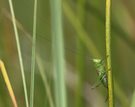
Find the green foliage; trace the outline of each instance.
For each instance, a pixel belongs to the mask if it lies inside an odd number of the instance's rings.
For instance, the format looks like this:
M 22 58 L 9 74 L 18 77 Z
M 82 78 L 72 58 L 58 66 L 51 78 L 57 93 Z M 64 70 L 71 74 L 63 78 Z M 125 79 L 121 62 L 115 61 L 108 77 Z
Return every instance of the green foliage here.
M 134 21 L 134 1 L 113 1 L 113 6 L 109 9 L 105 8 L 105 1 L 93 0 L 62 0 L 64 1 L 56 0 L 38 0 L 38 12 L 33 17 L 33 9 L 37 9 L 34 6 L 34 1 L 23 1 L 14 0 L 13 3 L 9 0 L 10 6 L 6 0 L 0 0 L 0 7 L 1 11 L 0 16 L 0 51 L 1 59 L 5 61 L 7 71 L 9 75 L 9 79 L 12 85 L 19 107 L 29 106 L 28 97 L 32 96 L 31 99 L 31 103 L 35 107 L 53 107 L 61 105 L 62 107 L 66 106 L 71 107 L 92 107 L 97 106 L 104 107 L 108 105 L 104 101 L 106 92 L 104 88 L 100 87 L 93 90 L 91 89 L 91 85 L 97 78 L 97 82 L 95 85 L 102 82 L 106 88 L 110 86 L 106 84 L 106 75 L 113 73 L 114 81 L 114 94 L 115 106 L 127 107 L 134 106 L 134 97 L 132 102 L 130 102 L 131 97 L 134 96 L 134 81 L 135 70 L 134 66 L 135 60 L 135 56 Z M 12 107 L 11 100 L 6 90 L 2 77 L 0 75 L 0 82 L 1 86 L 0 91 L 0 107 Z M 105 9 L 109 11 L 112 10 L 111 16 L 105 16 Z M 98 77 L 94 71 L 94 67 L 90 59 L 92 59 L 98 72 Z M 37 21 L 34 28 L 33 18 L 37 16 Z M 93 59 L 94 58 L 101 58 L 108 59 L 104 61 L 100 59 Z M 107 79 L 111 82 L 112 76 L 110 75 Z M 111 35 L 108 42 L 104 39 Z M 36 41 L 36 51 L 35 46 L 32 41 Z M 109 26 L 105 29 L 105 20 L 107 21 L 106 26 Z M 33 34 L 36 35 L 36 39 L 32 38 Z M 106 49 L 105 45 L 109 47 L 111 49 Z M 32 84 L 34 84 L 34 89 L 31 88 Z M 31 73 L 31 68 L 33 68 L 32 76 Z M 31 53 L 33 47 L 33 56 Z M 33 63 L 33 67 L 31 67 L 31 63 Z M 108 58 L 108 53 L 110 54 Z

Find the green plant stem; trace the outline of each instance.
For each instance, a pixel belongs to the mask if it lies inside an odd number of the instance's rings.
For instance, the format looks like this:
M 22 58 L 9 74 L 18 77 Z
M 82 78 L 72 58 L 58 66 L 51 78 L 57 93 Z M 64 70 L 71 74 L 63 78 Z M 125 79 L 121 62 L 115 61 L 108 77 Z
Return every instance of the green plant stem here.
M 51 0 L 51 13 L 52 17 L 51 15 L 52 21 L 52 49 L 53 61 L 54 67 L 53 65 L 55 78 L 54 85 L 55 83 L 55 93 L 56 107 L 67 107 L 66 94 L 66 88 L 65 79 L 64 74 L 65 76 L 65 69 L 66 71 L 65 67 L 64 54 L 64 46 L 63 39 L 62 22 L 62 9 L 61 0 Z
M 30 95 L 30 107 L 33 107 L 34 103 L 34 88 L 35 74 L 34 76 L 35 72 L 35 63 L 36 49 L 36 30 L 37 16 L 37 0 L 35 0 L 34 3 L 34 7 L 33 22 L 33 31 L 32 46 L 32 50 L 31 65 L 31 80 Z
M 111 35 L 110 31 L 111 33 L 110 28 L 110 14 L 111 0 L 106 0 L 106 56 L 107 62 L 106 60 L 107 64 L 107 71 L 108 85 L 108 103 L 109 107 L 113 107 L 114 106 L 113 101 L 113 85 L 112 78 L 113 80 L 112 75 L 111 58 Z
M 9 4 L 12 18 L 13 26 L 15 34 L 16 41 L 18 53 L 20 65 L 22 77 L 24 90 L 26 105 L 26 107 L 29 107 L 28 100 L 27 89 L 25 77 L 24 68 L 22 57 L 20 45 L 19 38 L 19 36 L 16 23 L 14 11 L 13 7 L 12 0 L 9 0 Z
M 114 31 L 117 35 L 117 37 L 118 37 L 124 41 L 124 42 L 128 44 L 129 48 L 131 48 L 133 52 L 134 50 L 135 52 L 135 43 L 132 39 L 128 38 L 132 35 L 129 36 L 129 34 L 121 28 L 119 24 L 117 24 L 115 20 L 111 20 L 112 24 L 111 23 L 112 31 L 113 33 Z M 87 11 L 91 14 L 95 16 L 98 20 L 100 20 L 101 23 L 104 23 L 104 17 L 105 19 L 104 14 L 103 14 L 95 7 L 91 5 L 93 4 L 90 4 L 90 2 L 87 3 L 88 7 L 87 5 L 86 11 Z

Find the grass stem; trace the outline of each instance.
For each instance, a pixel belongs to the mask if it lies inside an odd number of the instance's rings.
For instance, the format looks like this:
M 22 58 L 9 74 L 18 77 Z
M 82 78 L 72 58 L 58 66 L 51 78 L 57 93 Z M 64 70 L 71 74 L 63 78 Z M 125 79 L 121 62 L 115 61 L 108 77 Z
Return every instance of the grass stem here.
M 114 107 L 113 96 L 113 81 L 112 78 L 113 80 L 112 75 L 111 58 L 111 33 L 109 32 L 111 32 L 110 28 L 111 30 L 110 25 L 111 27 L 110 22 L 110 14 L 111 0 L 106 0 L 106 57 L 107 67 L 107 71 L 108 85 L 108 100 L 109 102 L 108 103 L 109 107 Z
M 35 0 L 34 3 L 34 7 L 33 22 L 33 30 L 32 45 L 32 50 L 31 65 L 31 80 L 30 95 L 30 107 L 33 107 L 34 103 L 34 88 L 35 74 L 35 64 L 36 50 L 36 32 L 37 18 L 37 0 Z
M 29 107 L 28 99 L 27 90 L 26 82 L 25 77 L 24 68 L 22 56 L 20 45 L 19 36 L 17 28 L 15 15 L 14 12 L 12 0 L 9 0 L 9 4 L 12 18 L 13 25 L 15 36 L 17 47 L 18 54 L 19 58 L 20 65 L 22 77 L 24 90 L 25 97 L 26 107 Z
M 55 80 L 54 82 L 55 86 L 55 93 L 56 107 L 67 107 L 66 92 L 65 76 L 65 67 L 64 50 L 64 44 L 63 37 L 62 20 L 62 7 L 61 0 L 51 0 L 51 13 L 52 17 L 51 15 L 52 21 L 52 51 L 53 61 L 54 67 L 53 65 Z
M 0 68 L 5 82 L 10 95 L 11 99 L 13 103 L 14 107 L 18 107 L 17 101 L 15 95 L 11 84 L 9 78 L 4 64 L 2 60 L 0 60 Z

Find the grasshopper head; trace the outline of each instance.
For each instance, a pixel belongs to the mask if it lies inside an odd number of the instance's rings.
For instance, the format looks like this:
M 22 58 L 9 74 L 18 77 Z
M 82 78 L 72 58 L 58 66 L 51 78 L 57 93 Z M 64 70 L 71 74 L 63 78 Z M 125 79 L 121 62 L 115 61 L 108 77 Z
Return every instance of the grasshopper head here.
M 103 59 L 92 59 L 92 61 L 96 64 L 101 64 L 103 61 Z
M 99 68 L 103 66 L 104 64 L 104 60 L 102 59 L 92 59 L 92 60 L 94 63 L 96 68 Z
M 95 63 L 101 63 L 102 61 L 102 59 L 93 59 L 91 60 Z

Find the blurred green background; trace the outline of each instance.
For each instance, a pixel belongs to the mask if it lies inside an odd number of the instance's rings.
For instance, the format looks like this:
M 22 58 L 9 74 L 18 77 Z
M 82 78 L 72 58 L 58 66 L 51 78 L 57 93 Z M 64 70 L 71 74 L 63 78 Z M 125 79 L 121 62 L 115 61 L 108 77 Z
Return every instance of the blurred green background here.
M 95 89 L 91 89 L 91 87 L 95 82 L 97 78 L 97 74 L 95 70 L 94 66 L 91 60 L 93 58 L 105 58 L 105 0 L 62 0 L 62 19 L 63 25 L 66 69 L 65 79 L 66 83 L 67 99 L 68 107 L 107 107 L 107 103 L 105 100 L 107 93 L 106 89 L 102 86 Z M 114 80 L 114 89 L 115 107 L 130 107 L 135 85 L 135 65 L 135 30 L 134 32 L 135 24 L 135 11 L 134 0 L 112 0 L 111 17 L 111 22 L 112 28 L 111 32 L 112 42 L 111 46 L 112 58 L 112 68 Z M 52 42 L 51 35 L 51 19 L 50 0 L 38 0 L 37 21 L 37 46 L 36 51 L 37 59 L 36 64 L 35 83 L 34 107 L 51 107 L 49 98 L 51 97 L 52 101 L 55 106 L 54 89 L 54 81 L 55 81 L 53 72 L 51 46 Z M 0 57 L 4 62 L 6 66 L 10 80 L 14 90 L 17 100 L 19 107 L 24 107 L 25 103 L 22 80 L 19 63 L 14 33 L 12 23 L 11 14 L 9 9 L 9 5 L 7 0 L 0 0 Z M 31 43 L 33 20 L 33 0 L 13 0 L 13 5 L 16 17 L 19 34 L 26 78 L 27 84 L 28 96 L 30 92 L 30 76 L 31 54 Z M 3 79 L 2 75 L 0 73 L 0 107 L 13 107 L 13 106 Z M 39 66 L 43 67 L 43 72 L 39 72 L 40 70 Z M 51 94 L 52 95 L 48 96 L 48 87 Z M 45 80 L 47 80 L 47 86 Z

